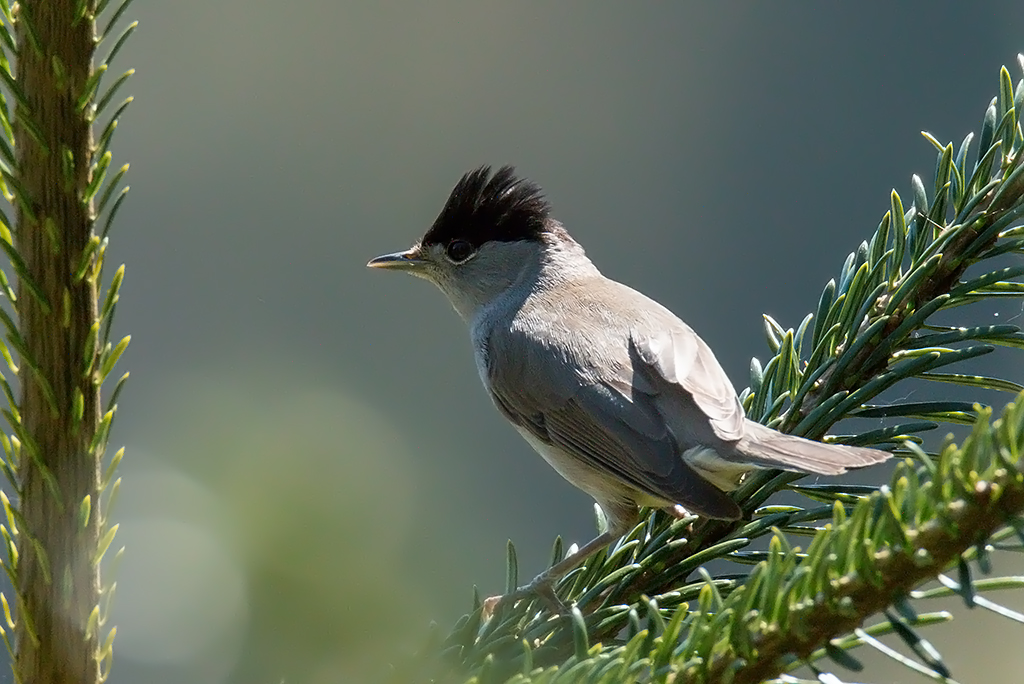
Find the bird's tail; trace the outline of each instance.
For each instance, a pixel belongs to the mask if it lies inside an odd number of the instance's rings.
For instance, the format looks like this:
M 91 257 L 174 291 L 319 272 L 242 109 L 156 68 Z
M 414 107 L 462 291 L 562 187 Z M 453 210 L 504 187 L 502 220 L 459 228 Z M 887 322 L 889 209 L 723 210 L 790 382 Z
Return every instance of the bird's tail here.
M 826 444 L 782 433 L 747 419 L 743 437 L 735 446 L 733 459 L 761 467 L 771 468 L 826 475 L 839 475 L 850 469 L 860 468 L 882 462 L 891 457 L 889 453 L 874 449 L 842 445 Z

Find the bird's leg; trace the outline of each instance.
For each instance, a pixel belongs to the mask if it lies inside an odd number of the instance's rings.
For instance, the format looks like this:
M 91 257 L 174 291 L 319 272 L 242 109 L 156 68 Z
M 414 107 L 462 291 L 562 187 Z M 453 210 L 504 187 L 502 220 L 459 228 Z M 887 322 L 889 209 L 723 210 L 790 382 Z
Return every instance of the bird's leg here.
M 553 613 L 567 613 L 566 605 L 555 594 L 554 583 L 585 561 L 585 560 L 628 532 L 636 524 L 638 517 L 638 509 L 635 504 L 627 503 L 608 504 L 608 502 L 600 504 L 608 522 L 608 530 L 599 535 L 573 553 L 538 575 L 528 584 L 504 595 L 491 597 L 485 600 L 483 613 L 485 617 L 491 615 L 502 602 L 509 601 L 513 604 L 519 600 L 535 596 L 541 599 Z
M 565 558 L 538 575 L 529 583 L 507 594 L 488 598 L 484 603 L 484 614 L 488 615 L 493 613 L 501 603 L 508 601 L 514 603 L 520 600 L 534 596 L 541 599 L 553 613 L 563 613 L 567 611 L 565 604 L 558 598 L 554 591 L 554 583 L 585 561 L 589 557 L 607 546 L 620 535 L 609 531 L 601 534 Z

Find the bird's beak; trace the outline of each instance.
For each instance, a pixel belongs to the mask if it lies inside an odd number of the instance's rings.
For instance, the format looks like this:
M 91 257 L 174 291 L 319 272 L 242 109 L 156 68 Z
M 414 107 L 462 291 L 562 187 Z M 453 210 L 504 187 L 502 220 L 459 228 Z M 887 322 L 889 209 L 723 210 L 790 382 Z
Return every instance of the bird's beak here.
M 368 262 L 367 266 L 371 268 L 376 268 L 409 271 L 419 271 L 426 265 L 427 261 L 423 258 L 418 246 L 403 252 L 397 252 L 376 257 Z

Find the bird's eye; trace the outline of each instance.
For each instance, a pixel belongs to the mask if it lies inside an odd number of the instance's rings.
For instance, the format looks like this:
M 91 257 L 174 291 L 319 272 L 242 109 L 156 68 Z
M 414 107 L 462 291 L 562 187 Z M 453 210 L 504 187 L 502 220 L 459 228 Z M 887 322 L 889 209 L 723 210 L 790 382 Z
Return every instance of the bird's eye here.
M 446 248 L 446 255 L 454 262 L 459 263 L 464 261 L 471 257 L 474 252 L 472 244 L 467 241 L 466 240 L 453 240 Z

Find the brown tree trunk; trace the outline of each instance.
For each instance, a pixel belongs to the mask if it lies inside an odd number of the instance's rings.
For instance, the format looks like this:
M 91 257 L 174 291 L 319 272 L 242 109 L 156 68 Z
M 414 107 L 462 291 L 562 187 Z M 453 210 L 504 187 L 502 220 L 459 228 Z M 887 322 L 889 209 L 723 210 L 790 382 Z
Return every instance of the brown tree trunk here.
M 79 103 L 91 75 L 94 47 L 93 0 L 87 1 L 85 16 L 75 20 L 76 0 L 35 0 L 21 3 L 15 23 L 18 47 L 17 83 L 24 97 L 15 114 L 16 168 L 17 222 L 15 243 L 28 277 L 19 280 L 17 308 L 24 348 L 20 365 L 22 445 L 18 466 L 23 520 L 19 534 L 18 591 L 15 668 L 23 684 L 94 683 L 99 680 L 96 629 L 86 630 L 99 595 L 99 572 L 94 560 L 99 536 L 99 449 L 90 449 L 100 418 L 99 388 L 94 379 L 96 323 L 96 284 L 89 274 L 79 279 L 75 272 L 92 233 L 92 202 L 82 200 L 89 182 L 93 143 L 89 110 Z

